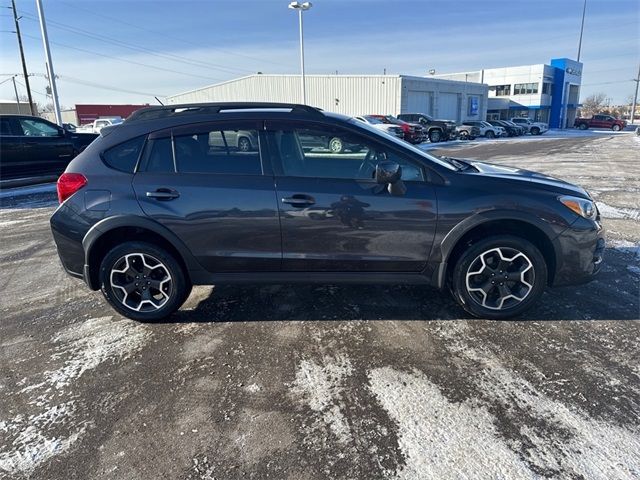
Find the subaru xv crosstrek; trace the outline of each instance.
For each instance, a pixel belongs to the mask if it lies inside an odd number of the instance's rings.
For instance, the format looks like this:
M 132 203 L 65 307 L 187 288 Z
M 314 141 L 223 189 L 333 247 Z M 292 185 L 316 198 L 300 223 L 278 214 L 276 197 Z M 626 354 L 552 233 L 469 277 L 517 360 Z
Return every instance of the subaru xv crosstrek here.
M 434 156 L 355 119 L 303 105 L 262 103 L 235 103 L 160 106 L 140 109 L 119 126 L 105 128 L 94 142 L 71 162 L 57 183 L 60 205 L 51 218 L 51 227 L 61 262 L 68 273 L 83 280 L 93 290 L 100 289 L 113 308 L 124 316 L 143 321 L 159 320 L 174 313 L 188 297 L 192 285 L 236 283 L 378 283 L 431 285 L 451 292 L 455 300 L 473 316 L 500 319 L 521 314 L 539 299 L 546 287 L 588 282 L 600 269 L 604 247 L 604 234 L 595 203 L 583 188 L 538 173 L 471 160 Z M 346 144 L 360 147 L 337 152 L 326 146 L 325 138 L 339 138 Z

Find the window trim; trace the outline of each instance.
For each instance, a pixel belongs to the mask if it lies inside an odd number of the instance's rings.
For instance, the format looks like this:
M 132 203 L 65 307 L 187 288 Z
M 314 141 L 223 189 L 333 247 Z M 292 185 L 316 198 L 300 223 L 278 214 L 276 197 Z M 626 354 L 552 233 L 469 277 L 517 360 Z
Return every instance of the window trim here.
M 295 129 L 307 129 L 320 128 L 333 128 L 339 130 L 344 130 L 355 135 L 361 136 L 372 143 L 380 146 L 387 151 L 391 151 L 401 157 L 406 158 L 413 164 L 420 169 L 423 175 L 423 180 L 403 180 L 403 182 L 411 184 L 417 183 L 424 184 L 429 184 L 434 182 L 432 180 L 435 175 L 432 170 L 423 162 L 398 148 L 392 145 L 388 145 L 364 133 L 360 130 L 346 126 L 310 120 L 295 120 L 279 119 L 265 121 L 265 133 L 275 133 L 277 125 L 289 125 Z M 362 183 L 369 183 L 373 185 L 377 185 L 374 179 L 365 179 L 338 177 L 318 177 L 306 176 L 284 175 L 282 164 L 277 147 L 272 144 L 272 136 L 267 134 L 267 141 L 268 157 L 272 164 L 274 178 L 299 178 L 304 179 L 315 178 L 318 180 L 341 181 L 346 181 Z

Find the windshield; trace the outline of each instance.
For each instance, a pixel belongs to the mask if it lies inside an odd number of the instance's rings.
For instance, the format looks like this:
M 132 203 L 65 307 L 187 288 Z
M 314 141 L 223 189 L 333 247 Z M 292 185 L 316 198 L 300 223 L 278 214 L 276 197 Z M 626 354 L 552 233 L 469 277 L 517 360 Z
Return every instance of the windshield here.
M 380 120 L 374 117 L 368 116 L 364 116 L 366 117 L 363 117 L 366 121 L 367 122 L 371 124 L 382 124 L 384 123 Z
M 390 115 L 389 115 L 384 118 L 388 121 L 388 122 L 397 125 L 401 125 L 407 122 L 405 122 L 394 117 Z
M 451 170 L 456 170 L 460 169 L 451 162 L 428 153 L 403 140 L 396 138 L 398 137 L 391 136 L 367 124 L 361 122 L 353 118 L 349 119 L 349 123 L 356 125 L 361 128 L 363 128 L 387 141 L 391 141 L 404 149 L 408 150 L 413 153 L 420 155 L 421 157 L 448 169 Z

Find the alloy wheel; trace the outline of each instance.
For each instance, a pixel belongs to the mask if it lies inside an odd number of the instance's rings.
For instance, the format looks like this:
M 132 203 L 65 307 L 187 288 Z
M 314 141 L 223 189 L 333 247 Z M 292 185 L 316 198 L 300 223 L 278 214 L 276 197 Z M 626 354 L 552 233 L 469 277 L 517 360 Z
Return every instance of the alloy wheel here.
M 525 254 L 516 249 L 508 247 L 497 247 L 486 251 L 477 256 L 470 264 L 466 274 L 466 288 L 471 298 L 481 306 L 493 310 L 502 310 L 516 306 L 526 299 L 533 289 L 535 278 L 535 270 L 531 261 Z
M 337 137 L 335 137 L 330 140 L 329 145 L 329 149 L 334 153 L 341 153 L 343 150 L 343 143 L 341 139 Z
M 241 152 L 249 152 L 251 149 L 251 143 L 247 138 L 243 137 L 239 139 L 238 143 L 238 147 Z
M 110 273 L 110 282 L 115 297 L 123 305 L 129 309 L 139 312 L 146 312 L 155 311 L 163 307 L 169 299 L 173 288 L 172 278 L 168 269 L 165 265 L 153 256 L 143 253 L 130 253 L 122 257 L 115 262 Z

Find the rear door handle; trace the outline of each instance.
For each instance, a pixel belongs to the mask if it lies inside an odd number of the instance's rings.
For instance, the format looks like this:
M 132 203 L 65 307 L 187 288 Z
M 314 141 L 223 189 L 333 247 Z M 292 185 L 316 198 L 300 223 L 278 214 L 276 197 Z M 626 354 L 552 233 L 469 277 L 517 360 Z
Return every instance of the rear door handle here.
M 170 200 L 178 198 L 180 196 L 178 192 L 174 190 L 166 188 L 160 188 L 150 192 L 146 192 L 146 197 L 153 198 L 159 200 Z
M 315 200 L 312 196 L 304 194 L 295 194 L 290 197 L 285 197 L 281 199 L 282 203 L 289 204 L 295 207 L 305 207 L 310 206 L 315 204 Z

